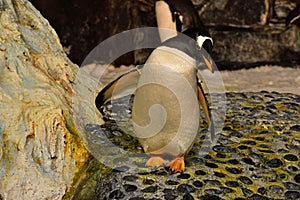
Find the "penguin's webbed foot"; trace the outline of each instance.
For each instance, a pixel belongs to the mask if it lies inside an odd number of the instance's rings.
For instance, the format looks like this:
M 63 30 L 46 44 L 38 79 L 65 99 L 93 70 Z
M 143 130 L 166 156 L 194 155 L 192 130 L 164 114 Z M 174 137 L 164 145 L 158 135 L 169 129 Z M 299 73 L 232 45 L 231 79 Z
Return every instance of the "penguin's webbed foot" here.
M 181 157 L 178 157 L 171 161 L 169 164 L 170 169 L 174 172 L 183 172 L 185 168 L 184 158 L 183 154 Z
M 146 166 L 151 167 L 158 167 L 162 166 L 166 164 L 166 161 L 162 158 L 158 156 L 154 156 L 152 157 L 146 162 Z

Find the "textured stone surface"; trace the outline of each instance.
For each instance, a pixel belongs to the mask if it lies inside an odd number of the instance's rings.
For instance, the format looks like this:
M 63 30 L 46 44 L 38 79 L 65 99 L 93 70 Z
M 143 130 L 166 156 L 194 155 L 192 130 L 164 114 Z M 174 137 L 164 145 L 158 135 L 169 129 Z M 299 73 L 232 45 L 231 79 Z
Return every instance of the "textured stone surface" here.
M 136 158 L 128 157 L 122 157 L 117 153 L 111 153 L 109 158 L 115 160 L 115 163 L 124 163 L 121 167 L 117 166 L 113 169 L 107 168 L 96 171 L 90 174 L 90 179 L 97 182 L 93 184 L 96 189 L 88 190 L 94 194 L 93 199 L 170 199 L 272 199 L 299 199 L 299 159 L 295 159 L 299 155 L 300 145 L 300 139 L 296 128 L 299 126 L 300 96 L 286 93 L 281 94 L 275 92 L 271 93 L 262 91 L 255 93 L 227 93 L 227 109 L 224 127 L 216 144 L 210 147 L 209 153 L 204 156 L 198 156 L 203 137 L 199 136 L 194 146 L 186 158 L 186 170 L 182 173 L 173 173 L 167 168 L 162 167 L 152 171 L 144 167 L 145 158 L 141 155 Z M 117 107 L 112 108 L 108 102 L 103 108 L 103 112 L 107 118 L 107 122 L 100 126 L 91 124 L 86 126 L 87 134 L 92 134 L 99 139 L 103 137 L 102 133 L 114 144 L 129 151 L 140 152 L 139 146 L 134 138 L 128 135 L 126 129 L 120 126 L 120 120 L 126 122 L 130 116 L 123 104 L 128 97 L 124 97 L 116 103 Z M 145 171 L 137 173 L 131 172 L 127 161 L 139 162 L 141 168 L 145 168 Z M 74 199 L 83 199 L 76 196 L 83 197 L 86 190 L 82 190 L 82 185 Z M 201 131 L 205 131 L 205 125 L 201 124 Z M 91 181 L 85 180 L 85 185 Z M 99 142 L 93 141 L 94 145 Z
M 0 199 L 61 199 L 67 192 L 72 190 L 71 186 L 77 179 L 76 174 L 85 163 L 89 155 L 78 135 L 80 130 L 73 118 L 74 111 L 73 106 L 75 102 L 86 102 L 84 98 L 76 94 L 75 81 L 78 66 L 74 65 L 66 56 L 55 32 L 48 23 L 28 1 L 16 0 L 1 0 L 0 5 L 0 126 Z M 94 94 L 88 90 L 90 81 L 86 78 L 84 82 L 76 82 L 86 89 L 86 97 Z M 90 111 L 87 105 L 87 110 L 82 112 L 88 115 Z M 96 106 L 91 105 L 92 110 Z M 101 125 L 101 119 L 97 120 Z
M 214 47 L 212 55 L 221 69 L 232 69 L 246 67 L 256 66 L 263 63 L 269 63 L 293 66 L 300 63 L 299 57 L 300 47 L 300 31 L 298 27 L 285 27 L 285 18 L 291 10 L 295 8 L 299 0 L 294 0 L 290 1 L 284 0 L 256 0 L 252 1 L 234 0 L 192 0 L 197 9 L 202 20 L 212 34 L 214 41 Z M 97 45 L 106 38 L 122 31 L 138 27 L 152 26 L 156 26 L 154 11 L 154 6 L 155 0 L 123 1 L 110 1 L 106 0 L 102 1 L 88 0 L 83 3 L 77 0 L 72 0 L 72 3 L 55 0 L 42 2 L 38 0 L 31 0 L 44 15 L 53 25 L 62 41 L 63 46 L 69 51 L 69 55 L 72 60 L 80 65 L 87 54 Z M 115 61 L 116 65 L 124 64 L 127 65 L 140 63 L 144 62 L 150 51 L 139 50 L 127 54 Z M 146 40 L 154 35 L 146 35 L 142 38 Z M 140 42 L 137 40 L 131 42 Z
M 214 1 L 209 1 L 205 4 L 201 10 L 201 17 L 203 21 L 205 21 L 208 26 L 227 26 L 246 27 L 250 27 L 256 25 L 265 25 L 267 22 L 267 18 L 269 14 L 269 1 L 256 0 L 252 1 L 234 0 L 218 0 Z M 198 2 L 203 2 L 202 0 Z M 195 0 L 195 4 L 197 3 Z
M 231 29 L 227 31 L 211 30 L 212 37 L 215 38 L 214 43 L 213 57 L 216 63 L 218 63 L 219 69 L 226 69 L 226 66 L 232 65 L 232 68 L 238 68 L 241 66 L 247 67 L 248 66 L 256 66 L 262 64 L 274 64 L 279 63 L 282 65 L 295 65 L 300 62 L 300 57 L 298 56 L 300 52 L 300 38 L 298 35 L 300 32 L 296 26 L 284 31 L 284 26 L 277 30 L 267 27 L 259 29 L 251 29 L 247 30 Z

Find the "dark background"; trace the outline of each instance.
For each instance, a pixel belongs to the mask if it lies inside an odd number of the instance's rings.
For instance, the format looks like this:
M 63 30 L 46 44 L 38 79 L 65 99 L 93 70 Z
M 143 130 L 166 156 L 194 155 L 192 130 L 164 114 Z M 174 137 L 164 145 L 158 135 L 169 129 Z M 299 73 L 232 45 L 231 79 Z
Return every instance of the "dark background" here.
M 192 0 L 202 20 L 213 37 L 214 45 L 212 56 L 220 69 L 232 69 L 247 68 L 267 64 L 273 64 L 285 66 L 296 66 L 300 64 L 300 31 L 298 26 L 285 26 L 285 17 L 299 4 L 299 0 L 254 0 L 250 1 L 240 0 Z M 156 0 L 53 0 L 49 1 L 31 0 L 31 1 L 48 21 L 56 31 L 66 52 L 71 60 L 80 66 L 84 59 L 92 49 L 105 39 L 120 32 L 134 28 L 151 26 L 156 26 L 154 5 Z M 117 59 L 114 64 L 118 66 L 122 64 L 126 65 L 143 63 L 151 50 L 138 50 L 140 51 L 131 52 Z M 152 35 L 144 35 L 145 40 Z

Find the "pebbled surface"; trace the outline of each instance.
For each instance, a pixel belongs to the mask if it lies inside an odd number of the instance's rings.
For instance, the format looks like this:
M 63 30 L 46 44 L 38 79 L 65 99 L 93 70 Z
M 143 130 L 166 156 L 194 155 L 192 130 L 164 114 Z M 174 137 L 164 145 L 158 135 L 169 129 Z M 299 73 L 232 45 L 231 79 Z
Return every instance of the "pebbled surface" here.
M 300 148 L 300 96 L 293 94 L 263 92 L 233 93 L 227 93 L 227 109 L 224 127 L 217 142 L 211 146 L 207 146 L 209 153 L 199 157 L 199 150 L 203 140 L 203 133 L 208 130 L 206 124 L 201 125 L 200 135 L 186 158 L 186 170 L 182 173 L 173 173 L 167 168 L 161 167 L 157 169 L 150 169 L 143 166 L 147 156 L 142 156 L 142 151 L 136 140 L 128 134 L 130 129 L 128 124 L 130 116 L 130 108 L 126 109 L 122 103 L 128 101 L 128 97 L 122 98 L 112 107 L 110 103 L 106 104 L 102 109 L 106 117 L 106 124 L 100 126 L 91 124 L 86 126 L 88 134 L 104 134 L 116 146 L 135 153 L 140 156 L 133 157 L 119 156 L 118 152 L 112 152 L 108 157 L 116 162 L 114 169 L 108 168 L 97 178 L 95 192 L 98 199 L 237 199 L 250 199 L 254 200 L 275 199 L 300 199 L 300 162 L 299 158 Z M 130 166 L 134 161 L 143 171 L 136 172 L 130 170 Z

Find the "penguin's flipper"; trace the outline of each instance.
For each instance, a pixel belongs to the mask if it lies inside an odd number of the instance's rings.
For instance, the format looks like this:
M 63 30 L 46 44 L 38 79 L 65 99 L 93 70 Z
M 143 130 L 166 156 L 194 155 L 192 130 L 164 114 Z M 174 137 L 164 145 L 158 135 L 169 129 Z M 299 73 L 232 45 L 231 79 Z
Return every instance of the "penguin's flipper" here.
M 197 85 L 197 89 L 198 99 L 200 102 L 204 111 L 207 121 L 208 124 L 212 123 L 211 122 L 211 117 L 210 110 L 208 106 L 208 102 L 204 94 L 204 93 L 203 89 L 201 85 L 198 80 Z
M 134 69 L 127 72 L 123 74 L 113 81 L 111 82 L 103 88 L 97 96 L 95 102 L 97 108 L 100 108 L 107 100 L 111 99 L 113 95 L 115 95 L 119 94 L 127 89 L 132 86 L 137 85 L 139 78 L 140 78 L 141 70 L 143 66 L 141 64 Z

